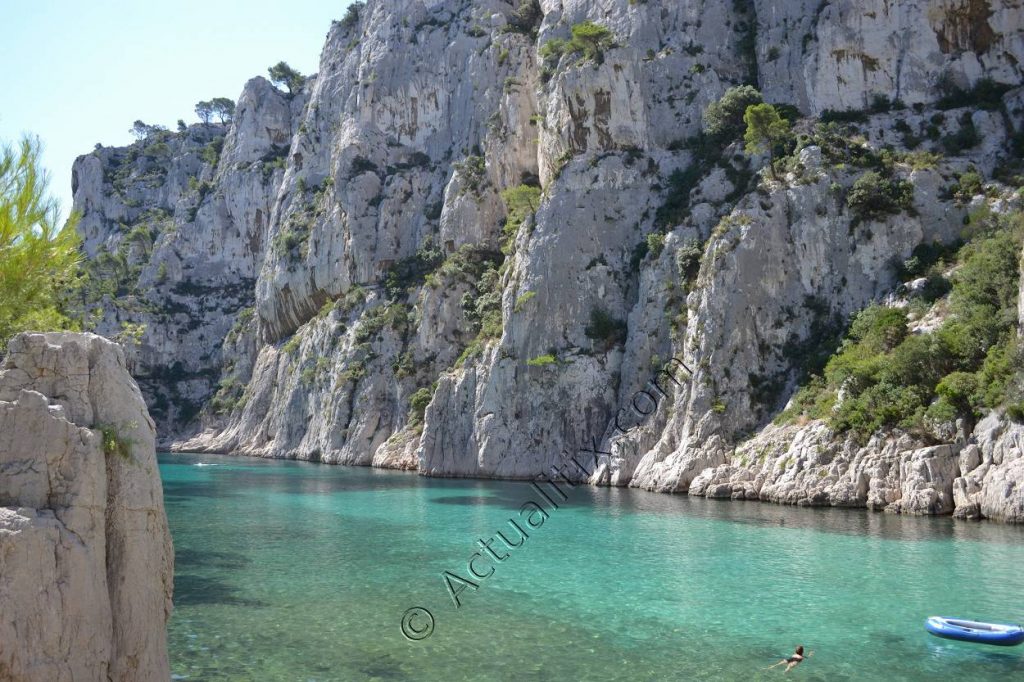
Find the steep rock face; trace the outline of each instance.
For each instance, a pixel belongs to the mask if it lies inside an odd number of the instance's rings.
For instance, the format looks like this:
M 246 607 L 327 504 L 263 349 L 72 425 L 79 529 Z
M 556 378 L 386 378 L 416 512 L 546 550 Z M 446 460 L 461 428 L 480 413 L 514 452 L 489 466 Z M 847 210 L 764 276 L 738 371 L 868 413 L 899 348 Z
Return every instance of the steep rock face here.
M 576 419 L 552 412 L 553 422 L 529 434 L 515 425 L 515 415 L 535 408 L 515 397 L 543 374 L 514 367 L 554 346 L 589 350 L 594 344 L 582 334 L 593 304 L 620 311 L 631 292 L 626 268 L 658 205 L 657 178 L 686 163 L 687 153 L 652 150 L 653 159 L 629 150 L 670 144 L 698 130 L 701 109 L 726 78 L 740 78 L 748 66 L 736 48 L 743 35 L 729 27 L 729 3 L 710 3 L 702 21 L 696 8 L 661 10 L 613 2 L 598 8 L 587 2 L 553 6 L 533 21 L 543 40 L 568 35 L 570 25 L 598 15 L 623 40 L 600 64 L 580 67 L 567 55 L 541 77 L 527 32 L 507 31 L 509 7 L 506 3 L 425 4 L 417 2 L 380 2 L 368 4 L 358 27 L 336 25 L 329 36 L 298 147 L 305 150 L 286 175 L 282 194 L 294 197 L 272 228 L 283 248 L 269 252 L 256 290 L 262 338 L 274 341 L 354 287 L 374 288 L 390 267 L 413 255 L 428 239 L 450 256 L 463 244 L 496 253 L 504 210 L 496 190 L 542 179 L 553 202 L 530 226 L 548 233 L 554 240 L 519 238 L 516 250 L 538 249 L 502 275 L 503 307 L 508 315 L 534 280 L 544 280 L 556 259 L 570 252 L 580 285 L 593 289 L 594 300 L 582 301 L 560 280 L 544 281 L 543 296 L 520 310 L 524 323 L 516 343 L 516 359 L 490 381 L 495 392 L 513 375 L 522 375 L 521 383 L 509 391 L 509 412 L 500 414 L 507 436 L 489 438 L 491 459 L 504 459 L 499 475 L 526 475 L 548 455 L 532 454 L 531 464 L 521 465 L 501 453 L 537 448 Z M 180 445 L 347 462 L 369 462 L 406 417 L 403 406 L 417 386 L 428 385 L 454 358 L 438 338 L 419 333 L 406 345 L 392 344 L 394 352 L 371 351 L 381 369 L 369 366 L 367 383 L 332 388 L 323 400 L 341 407 L 317 407 L 317 387 L 281 393 L 283 378 L 252 383 L 239 426 Z M 590 389 L 572 385 L 573 376 L 587 377 L 584 369 L 561 380 L 561 392 L 581 390 L 582 405 L 597 396 L 604 406 L 590 408 L 586 427 L 598 429 L 613 395 L 598 384 L 612 378 L 615 352 L 596 361 Z M 448 323 L 466 329 L 458 310 L 462 289 L 434 295 L 424 291 L 410 300 L 425 320 L 431 304 L 457 309 Z M 389 391 L 388 368 L 406 353 L 422 363 L 412 384 L 398 380 Z M 303 343 L 287 374 L 293 378 L 320 361 L 322 346 L 308 354 Z M 356 342 L 344 348 L 338 369 L 365 362 Z M 565 320 L 576 329 L 529 336 L 549 327 L 537 315 Z M 570 162 L 582 153 L 608 154 L 599 166 Z M 263 348 L 259 366 L 277 366 L 275 349 Z M 356 418 L 369 423 L 350 424 L 348 404 L 360 400 Z M 267 410 L 266 387 L 274 386 L 276 408 Z M 493 475 L 471 466 L 445 472 Z M 557 228 L 571 220 L 577 224 L 572 234 L 561 235 Z M 582 211 L 572 207 L 581 201 L 602 202 Z M 565 405 L 565 395 L 551 394 L 550 405 Z M 446 44 L 444 63 L 429 57 Z M 613 191 L 603 197 L 594 188 L 604 183 Z M 700 36 L 716 47 L 696 49 Z M 594 258 L 608 261 L 585 270 Z M 492 372 L 474 362 L 473 371 Z M 711 42 L 714 33 L 730 38 Z M 401 69 L 392 61 L 402 53 Z
M 744 200 L 720 225 L 705 252 L 700 276 L 688 303 L 688 318 L 698 322 L 687 326 L 680 355 L 694 373 L 691 381 L 675 397 L 673 416 L 662 431 L 660 441 L 637 463 L 612 459 L 610 475 L 617 481 L 628 479 L 635 487 L 684 492 L 699 471 L 721 463 L 732 443 L 749 434 L 781 407 L 777 402 L 802 349 L 824 334 L 833 333 L 851 315 L 894 286 L 893 260 L 906 258 L 917 243 L 950 242 L 960 231 L 965 209 L 937 204 L 934 190 L 942 179 L 934 171 L 912 172 L 907 176 L 915 188 L 916 215 L 901 215 L 898 221 L 857 222 L 840 200 L 832 184 L 853 180 L 824 172 L 819 148 L 809 147 L 801 152 L 802 178 L 787 178 L 785 186 L 756 200 Z M 777 387 L 761 398 L 758 388 L 767 385 Z
M 985 76 L 1004 83 L 1020 83 L 1023 75 L 1020 57 L 1024 50 L 1024 5 L 1015 0 L 916 0 L 894 3 L 883 0 L 803 0 L 795 2 L 755 0 L 758 19 L 757 54 L 761 87 L 770 101 L 791 102 L 809 113 L 867 109 L 879 98 L 902 102 L 907 105 L 932 102 L 941 83 L 952 83 L 966 89 Z
M 130 366 L 164 434 L 169 435 L 190 421 L 214 392 L 224 360 L 220 351 L 222 340 L 235 323 L 236 314 L 254 304 L 254 287 L 295 121 L 304 97 L 287 98 L 262 78 L 254 78 L 243 89 L 232 125 L 195 125 L 178 134 L 156 132 L 126 149 L 100 148 L 76 161 L 73 171 L 75 208 L 83 213 L 80 229 L 91 264 L 93 282 L 82 304 L 97 315 L 94 331 L 124 342 Z
M 953 492 L 956 500 L 956 515 L 968 518 L 982 517 L 1017 523 L 1024 522 L 1024 488 L 1020 485 L 1024 474 L 1024 427 L 991 414 L 975 428 L 975 440 L 962 451 L 959 459 L 961 476 L 955 480 Z
M 127 372 L 121 347 L 91 334 L 21 334 L 12 340 L 0 376 L 0 553 L 4 567 L 0 593 L 0 675 L 3 679 L 51 681 L 168 679 L 169 675 L 165 626 L 171 610 L 173 555 L 155 457 L 155 431 L 138 388 Z
M 940 3 L 764 2 L 635 3 L 627 0 L 476 1 L 370 0 L 356 18 L 332 25 L 316 77 L 290 105 L 290 146 L 273 175 L 272 209 L 249 224 L 264 229 L 262 254 L 254 259 L 253 311 L 240 312 L 220 351 L 220 389 L 204 411 L 201 430 L 174 447 L 413 469 L 433 475 L 533 478 L 587 447 L 595 459 L 592 482 L 684 492 L 709 469 L 728 464 L 736 444 L 762 431 L 796 389 L 802 353 L 897 284 L 894 267 L 923 242 L 954 240 L 971 208 L 948 190 L 972 166 L 988 178 L 1005 161 L 1010 137 L 1020 130 L 1022 88 L 1018 63 L 1024 58 L 1018 3 L 961 0 Z M 801 135 L 814 137 L 817 114 L 843 110 L 855 124 L 830 133 L 844 141 L 848 157 L 807 142 L 777 179 L 736 140 L 715 147 L 699 137 L 702 113 L 730 86 L 754 81 L 772 103 L 795 105 L 806 118 L 795 125 Z M 952 510 L 945 454 L 915 455 L 924 445 L 903 442 L 885 450 L 892 461 L 878 508 Z M 891 163 L 892 173 L 912 188 L 909 206 L 864 221 L 845 201 L 854 183 L 879 162 L 862 158 L 883 148 L 939 155 Z M 265 109 L 241 109 L 229 130 L 224 154 L 256 133 L 261 115 L 287 129 L 273 92 L 261 98 Z M 658 394 L 650 383 L 670 357 L 694 375 Z M 958 92 L 988 79 L 1000 83 L 994 100 L 977 109 Z M 590 47 L 563 42 L 586 20 L 609 31 Z M 212 183 L 230 202 L 237 192 L 222 162 Z M 933 475 L 943 493 L 912 493 Z M 640 390 L 654 391 L 648 403 L 636 408 Z M 867 505 L 860 493 L 842 499 Z
M 494 188 L 517 182 L 523 172 L 537 172 L 537 159 L 533 140 L 503 133 L 510 118 L 512 132 L 528 129 L 532 106 L 531 50 L 519 33 L 499 33 L 509 8 L 505 2 L 445 3 L 410 0 L 384 0 L 367 4 L 355 26 L 336 22 L 328 36 L 317 77 L 282 190 L 283 206 L 273 225 L 274 236 L 291 237 L 268 253 L 257 287 L 258 308 L 266 341 L 288 336 L 329 301 L 357 285 L 375 285 L 391 264 L 414 254 L 427 238 L 442 241 L 449 252 L 464 244 L 495 244 L 501 209 Z M 490 142 L 495 152 L 482 167 Z

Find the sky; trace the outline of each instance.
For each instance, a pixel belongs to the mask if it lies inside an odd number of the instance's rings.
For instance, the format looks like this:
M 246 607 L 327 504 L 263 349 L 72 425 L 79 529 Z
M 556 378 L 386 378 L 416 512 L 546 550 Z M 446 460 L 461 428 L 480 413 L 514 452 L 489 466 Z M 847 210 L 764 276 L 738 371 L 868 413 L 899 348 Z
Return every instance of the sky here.
M 168 3 L 151 0 L 0 0 L 0 143 L 14 143 L 25 133 L 38 136 L 44 145 L 43 162 L 50 174 L 50 193 L 59 199 L 65 215 L 71 206 L 71 166 L 77 156 L 90 152 L 98 142 L 111 147 L 131 143 L 130 127 L 136 119 L 174 129 L 178 119 L 195 122 L 194 103 L 222 95 L 236 100 L 245 82 L 282 59 L 304 74 L 316 72 L 323 42 L 332 20 L 341 19 L 350 0 L 177 0 Z

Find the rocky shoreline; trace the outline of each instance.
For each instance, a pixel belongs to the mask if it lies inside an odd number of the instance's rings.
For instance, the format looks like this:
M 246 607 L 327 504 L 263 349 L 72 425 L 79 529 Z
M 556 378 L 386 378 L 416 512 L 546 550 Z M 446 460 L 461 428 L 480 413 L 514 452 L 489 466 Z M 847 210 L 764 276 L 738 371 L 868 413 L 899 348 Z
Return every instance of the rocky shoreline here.
M 1024 479 L 1024 427 L 993 414 L 979 422 L 968 443 L 923 446 L 907 436 L 896 438 L 877 438 L 860 448 L 850 440 L 837 442 L 824 425 L 770 427 L 737 448 L 725 464 L 702 471 L 691 483 L 688 493 L 714 498 L 751 499 L 803 506 L 864 507 L 873 510 L 916 515 L 951 515 L 961 519 L 987 519 L 1015 523 L 1024 522 L 1024 489 L 1018 483 Z
M 771 425 L 735 448 L 722 464 L 701 470 L 685 487 L 679 481 L 649 489 L 653 492 L 694 495 L 715 499 L 756 501 L 807 507 L 843 507 L 912 515 L 950 515 L 958 519 L 1024 523 L 1024 430 L 1024 426 L 993 412 L 979 422 L 966 442 L 925 446 L 908 435 L 874 438 L 861 447 L 852 438 L 840 439 L 820 421 L 802 425 Z M 593 475 L 586 477 L 567 470 L 560 473 L 577 483 L 610 485 L 609 473 L 614 463 L 608 453 L 595 456 Z M 185 441 L 164 443 L 160 446 L 174 452 L 202 452 L 222 455 L 247 456 L 243 453 L 204 448 L 202 437 Z M 538 476 L 489 476 L 419 472 L 432 477 L 535 482 Z M 418 472 L 418 461 L 405 459 L 370 466 Z M 579 456 L 594 456 L 593 450 L 585 449 Z

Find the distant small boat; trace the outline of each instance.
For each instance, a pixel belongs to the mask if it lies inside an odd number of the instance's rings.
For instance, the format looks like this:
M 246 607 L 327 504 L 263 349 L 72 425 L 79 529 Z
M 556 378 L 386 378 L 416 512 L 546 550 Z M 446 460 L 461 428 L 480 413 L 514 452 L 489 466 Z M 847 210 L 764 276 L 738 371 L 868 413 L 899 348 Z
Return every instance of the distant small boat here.
M 930 634 L 943 638 L 978 643 L 1003 646 L 1014 646 L 1024 642 L 1024 629 L 1019 625 L 987 623 L 967 620 L 932 616 L 925 621 L 925 628 Z

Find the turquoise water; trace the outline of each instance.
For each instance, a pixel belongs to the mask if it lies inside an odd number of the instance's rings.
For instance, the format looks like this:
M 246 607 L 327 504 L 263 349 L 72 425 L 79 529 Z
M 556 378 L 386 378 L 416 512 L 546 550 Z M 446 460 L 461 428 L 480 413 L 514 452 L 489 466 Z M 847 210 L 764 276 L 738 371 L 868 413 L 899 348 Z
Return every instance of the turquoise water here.
M 937 614 L 1024 623 L 1024 528 L 891 516 L 855 510 L 811 510 L 747 502 L 724 502 L 613 489 L 579 488 L 535 530 L 525 527 L 530 537 L 454 607 L 441 576 L 447 570 L 469 579 L 466 563 L 477 541 L 502 529 L 512 542 L 519 536 L 506 524 L 527 500 L 542 500 L 526 483 L 427 479 L 410 473 L 212 456 L 161 456 L 167 509 L 176 548 L 175 609 L 169 630 L 173 672 L 179 680 L 605 680 L 778 679 L 782 669 L 763 670 L 801 643 L 815 654 L 785 678 L 812 680 L 1003 680 L 1024 678 L 1024 646 L 1006 649 L 939 640 L 924 633 L 922 619 Z M 430 638 L 409 642 L 399 629 L 403 613 L 413 605 L 431 610 L 435 624 Z M 426 621 L 416 616 L 411 629 L 420 630 Z M 474 564 L 484 574 L 493 562 Z

